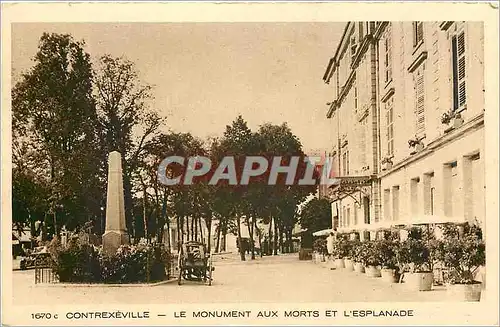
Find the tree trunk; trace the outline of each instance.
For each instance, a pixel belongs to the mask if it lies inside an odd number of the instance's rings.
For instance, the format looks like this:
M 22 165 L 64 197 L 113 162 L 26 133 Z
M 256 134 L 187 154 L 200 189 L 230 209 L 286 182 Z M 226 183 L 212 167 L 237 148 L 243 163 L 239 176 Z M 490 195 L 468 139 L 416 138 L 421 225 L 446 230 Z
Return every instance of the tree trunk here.
M 253 222 L 252 224 L 247 214 L 246 219 L 246 221 L 249 233 L 250 239 L 251 256 L 251 260 L 255 260 L 255 245 L 253 235 Z M 252 223 L 254 218 L 255 217 L 252 217 Z
M 274 240 L 273 253 L 274 255 L 278 255 L 278 227 L 275 219 L 274 224 L 274 236 L 273 234 Z
M 219 220 L 219 222 L 217 226 L 217 238 L 215 248 L 215 253 L 218 253 L 219 251 L 220 241 L 222 228 L 221 227 L 221 220 Z
M 282 253 L 284 253 L 284 249 L 283 236 L 284 231 L 283 230 L 283 225 L 280 225 L 279 228 L 279 241 L 281 252 Z
M 223 225 L 223 235 L 222 233 L 223 238 L 222 247 L 222 251 L 220 252 L 225 252 L 226 250 L 226 241 L 227 229 L 228 221 L 226 220 Z
M 201 217 L 200 217 L 198 221 L 199 224 L 198 229 L 199 227 L 200 241 L 205 244 L 206 244 L 206 243 L 203 237 L 202 219 Z
M 269 237 L 268 244 L 268 249 L 267 254 L 270 255 L 273 253 L 273 235 L 272 231 L 273 223 L 273 217 L 271 217 L 270 220 L 269 224 L 268 239 Z
M 167 248 L 170 252 L 171 247 L 170 238 L 170 224 L 169 220 L 167 216 L 167 198 L 166 194 L 163 195 L 162 212 L 162 223 L 164 223 L 165 224 L 161 227 L 162 235 L 162 240 L 163 238 L 163 233 L 164 229 L 163 227 L 166 223 L 167 236 L 166 234 L 167 241 L 166 243 L 167 247 Z
M 207 230 L 207 243 L 208 253 L 211 253 L 211 234 L 211 230 L 212 220 L 210 219 L 208 220 L 206 220 Z
M 260 230 L 257 225 L 257 221 L 255 218 L 254 223 L 254 229 L 258 238 L 259 247 L 260 251 L 260 257 L 263 257 L 262 240 L 262 236 L 260 232 Z
M 241 219 L 239 215 L 239 214 L 236 215 L 237 221 L 237 233 L 239 248 L 240 255 L 241 261 L 246 261 L 245 254 L 242 242 L 241 233 Z
M 186 240 L 188 241 L 190 240 L 190 236 L 189 223 L 189 216 L 187 216 L 186 219 L 186 233 L 187 233 L 186 237 L 187 235 Z
M 198 241 L 198 222 L 199 218 L 193 217 L 192 226 L 192 233 L 194 236 L 194 240 L 197 241 Z

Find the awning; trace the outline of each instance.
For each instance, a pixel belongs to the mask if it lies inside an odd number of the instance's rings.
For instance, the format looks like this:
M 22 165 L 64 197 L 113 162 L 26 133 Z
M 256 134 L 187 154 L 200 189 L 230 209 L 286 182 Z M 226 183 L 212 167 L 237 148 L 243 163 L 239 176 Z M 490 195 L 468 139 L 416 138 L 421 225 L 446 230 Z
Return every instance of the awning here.
M 326 236 L 330 234 L 330 233 L 334 231 L 331 229 L 325 229 L 323 230 L 317 231 L 313 233 L 313 236 Z
M 432 215 L 420 215 L 418 216 L 406 217 L 406 219 L 396 221 L 392 221 L 393 226 L 402 226 L 407 225 L 405 226 L 418 225 L 436 224 L 457 223 L 464 223 L 465 221 L 464 217 L 455 217 Z
M 369 188 L 371 187 L 372 181 L 377 177 L 368 175 L 362 176 L 348 176 L 336 177 L 338 182 L 330 186 L 328 193 L 332 198 L 341 198 L 349 196 L 353 197 L 356 202 L 360 203 L 362 199 L 356 199 L 351 195 L 358 192 L 368 195 L 370 193 Z

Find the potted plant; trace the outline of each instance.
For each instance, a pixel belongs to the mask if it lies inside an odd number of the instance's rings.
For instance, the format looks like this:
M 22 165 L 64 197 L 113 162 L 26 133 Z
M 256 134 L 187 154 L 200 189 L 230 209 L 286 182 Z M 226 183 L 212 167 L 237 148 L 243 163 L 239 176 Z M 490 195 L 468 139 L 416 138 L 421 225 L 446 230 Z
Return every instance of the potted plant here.
M 420 291 L 426 291 L 431 290 L 433 281 L 433 275 L 430 262 L 430 251 L 425 241 L 426 240 L 413 238 L 409 236 L 405 241 L 401 242 L 396 255 L 398 262 L 401 266 L 401 270 L 403 273 L 404 282 L 412 289 Z
M 410 139 L 408 142 L 409 147 L 411 150 L 410 154 L 412 155 L 417 153 L 423 150 L 424 146 L 422 140 L 417 137 L 413 138 L 415 139 Z
M 449 126 L 445 131 L 445 132 L 449 132 L 453 129 L 460 127 L 463 123 L 464 121 L 460 113 L 453 111 L 455 110 L 450 110 L 442 114 L 441 120 L 442 124 L 449 125 Z
M 464 301 L 480 301 L 481 295 L 482 283 L 475 280 L 474 274 L 480 267 L 485 265 L 485 245 L 480 228 L 472 225 L 466 224 L 461 232 L 456 226 L 456 233 L 446 233 L 444 241 L 443 261 L 445 266 L 448 270 L 448 279 L 447 290 L 453 299 L 460 299 Z
M 391 240 L 386 239 L 380 240 L 378 246 L 380 254 L 381 276 L 383 280 L 388 282 L 393 283 L 397 282 L 396 267 L 397 269 L 396 253 L 399 242 Z
M 344 245 L 346 241 L 347 240 L 339 239 L 334 242 L 334 247 L 332 255 L 335 260 L 335 267 L 339 269 L 341 268 L 345 268 L 344 261 L 343 259 L 345 255 L 345 247 Z
M 344 258 L 344 264 L 345 268 L 349 271 L 353 271 L 354 269 L 354 264 L 353 259 L 355 255 L 355 241 L 346 241 L 345 246 L 345 252 L 346 254 Z
M 385 157 L 381 162 L 382 169 L 383 171 L 392 169 L 393 164 L 392 159 L 392 157 Z
M 315 261 L 316 263 L 320 263 L 325 261 L 325 256 L 327 253 L 326 239 L 322 238 L 318 238 L 320 239 L 315 240 L 313 244 L 313 249 L 315 256 Z
M 354 262 L 353 267 L 354 265 L 354 271 L 359 273 L 363 273 L 365 272 L 365 268 L 364 264 L 366 255 L 366 242 L 361 242 L 357 241 L 354 246 L 355 247 L 354 252 Z
M 379 241 L 367 241 L 366 244 L 366 249 L 365 264 L 366 268 L 365 269 L 367 276 L 372 277 L 381 277 L 381 273 L 379 265 L 381 264 L 381 261 L 379 245 Z

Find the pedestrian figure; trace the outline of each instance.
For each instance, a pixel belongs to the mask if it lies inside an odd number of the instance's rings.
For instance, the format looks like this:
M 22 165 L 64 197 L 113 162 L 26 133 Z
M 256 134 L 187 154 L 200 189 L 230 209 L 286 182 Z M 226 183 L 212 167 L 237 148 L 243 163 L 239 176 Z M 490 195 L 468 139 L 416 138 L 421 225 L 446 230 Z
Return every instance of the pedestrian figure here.
M 334 258 L 333 257 L 334 248 L 335 236 L 333 232 L 330 232 L 329 236 L 327 238 L 327 245 L 328 259 L 332 262 Z

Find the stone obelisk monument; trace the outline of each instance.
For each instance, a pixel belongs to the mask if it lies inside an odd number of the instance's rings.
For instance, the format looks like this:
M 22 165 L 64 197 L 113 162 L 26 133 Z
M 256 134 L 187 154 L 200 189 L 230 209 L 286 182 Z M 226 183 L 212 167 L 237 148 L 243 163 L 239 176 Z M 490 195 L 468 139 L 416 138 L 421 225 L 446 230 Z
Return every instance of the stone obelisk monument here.
M 124 198 L 123 180 L 122 175 L 121 156 L 119 152 L 114 151 L 109 154 L 108 165 L 107 203 L 106 210 L 106 227 L 105 232 L 102 237 L 104 254 L 114 254 L 120 245 L 129 244 L 129 239 L 126 228 Z

